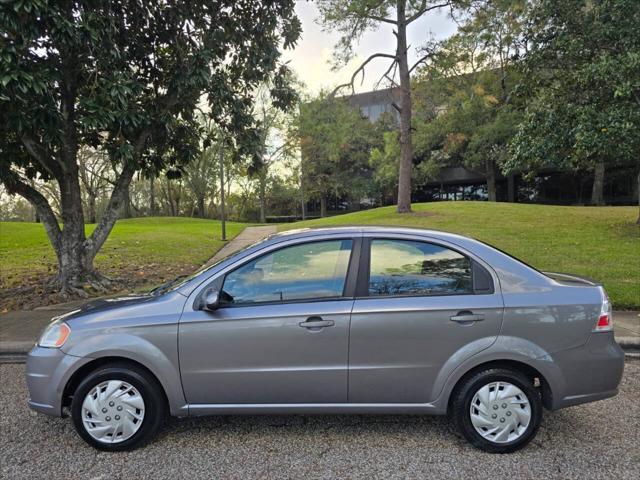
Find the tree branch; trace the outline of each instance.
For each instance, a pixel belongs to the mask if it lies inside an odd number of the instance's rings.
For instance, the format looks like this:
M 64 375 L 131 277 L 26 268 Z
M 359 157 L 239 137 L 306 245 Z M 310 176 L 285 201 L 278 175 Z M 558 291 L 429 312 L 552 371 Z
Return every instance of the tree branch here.
M 117 178 L 110 198 L 102 218 L 90 237 L 85 241 L 90 255 L 95 256 L 105 242 L 115 223 L 119 215 L 119 210 L 124 201 L 127 190 L 128 189 L 136 169 L 134 162 L 125 162 L 121 173 Z M 139 157 L 151 132 L 150 127 L 143 130 L 134 144 L 134 156 Z
M 132 180 L 135 169 L 131 163 L 127 163 L 117 179 L 106 209 L 99 222 L 92 234 L 85 242 L 90 256 L 95 256 L 105 242 L 115 223 L 119 215 L 119 210 L 124 201 L 126 192 Z
M 433 54 L 433 52 L 430 52 L 422 57 L 414 63 L 414 65 L 409 68 L 409 74 L 418 66 L 422 63 L 430 58 Z
M 398 64 L 399 63 L 396 60 L 392 61 L 389 67 L 375 84 L 374 89 L 375 90 L 378 88 L 383 79 L 387 79 L 391 82 L 392 86 L 397 86 L 396 82 L 392 79 L 395 78 L 395 73 L 396 69 L 395 68 Z M 389 73 L 390 73 L 393 68 L 394 72 L 391 77 L 389 77 Z
M 384 23 L 392 24 L 393 25 L 397 25 L 397 21 L 387 18 L 379 16 L 367 14 L 366 15 L 365 13 L 364 18 Z
M 427 2 L 428 1 L 424 0 L 419 10 L 409 17 L 406 22 L 406 25 L 408 25 L 419 18 L 424 14 L 430 11 L 441 8 L 451 5 L 451 1 L 447 1 L 439 4 L 437 4 L 427 7 Z
M 18 194 L 27 200 L 35 207 L 39 217 L 42 221 L 46 232 L 55 251 L 58 255 L 61 245 L 61 230 L 56 217 L 47 199 L 33 187 L 21 180 L 15 172 L 10 172 L 14 175 L 4 181 L 5 186 L 10 194 Z
M 350 86 L 352 90 L 352 94 L 355 94 L 354 83 L 356 78 L 359 72 L 362 72 L 363 78 L 364 80 L 364 69 L 367 64 L 371 61 L 376 58 L 388 58 L 398 61 L 396 55 L 381 53 L 375 53 L 368 57 L 354 72 L 351 78 L 350 82 L 337 86 L 333 91 L 330 96 L 331 97 L 335 96 L 336 93 L 343 88 Z
M 27 151 L 30 155 L 33 158 L 40 164 L 51 177 L 57 179 L 62 177 L 63 171 L 61 164 L 56 161 L 52 161 L 45 148 L 34 138 L 28 135 L 22 135 L 20 138 Z
M 366 13 L 362 13 L 362 17 L 367 19 L 390 24 L 397 24 L 397 21 L 377 15 Z M 368 11 L 373 11 L 379 8 L 384 4 L 384 0 L 377 2 L 377 5 L 372 5 L 368 7 Z

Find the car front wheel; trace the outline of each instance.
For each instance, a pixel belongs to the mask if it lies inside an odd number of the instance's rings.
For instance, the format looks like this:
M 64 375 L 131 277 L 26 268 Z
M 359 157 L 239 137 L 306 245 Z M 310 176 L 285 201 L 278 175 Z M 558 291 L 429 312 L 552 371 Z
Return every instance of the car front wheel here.
M 74 393 L 71 408 L 73 422 L 78 433 L 86 442 L 98 449 L 115 451 L 130 450 L 138 447 L 150 440 L 156 433 L 161 425 L 166 413 L 166 404 L 161 388 L 156 380 L 146 371 L 133 365 L 125 364 L 113 364 L 103 366 L 92 372 L 81 382 Z
M 463 382 L 455 392 L 452 405 L 453 419 L 462 435 L 474 446 L 484 451 L 492 453 L 509 453 L 524 447 L 534 438 L 541 423 L 542 411 L 541 395 L 533 385 L 531 380 L 518 371 L 500 368 L 492 368 L 477 372 Z

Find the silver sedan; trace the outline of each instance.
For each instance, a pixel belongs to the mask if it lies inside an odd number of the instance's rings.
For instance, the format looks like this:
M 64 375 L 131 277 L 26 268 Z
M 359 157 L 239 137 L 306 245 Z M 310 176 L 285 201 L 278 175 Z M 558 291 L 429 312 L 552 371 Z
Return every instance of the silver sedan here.
M 371 227 L 350 227 L 299 231 L 275 235 L 185 279 L 167 283 L 148 294 L 93 302 L 52 321 L 28 356 L 27 371 L 31 408 L 56 417 L 69 412 L 80 436 L 90 444 L 105 451 L 135 448 L 153 437 L 167 413 L 176 416 L 236 414 L 393 413 L 449 415 L 472 445 L 489 452 L 506 453 L 523 447 L 536 435 L 544 408 L 552 410 L 615 396 L 623 371 L 623 353 L 614 340 L 610 304 L 602 285 L 573 275 L 540 272 L 494 247 L 459 235 L 415 229 Z

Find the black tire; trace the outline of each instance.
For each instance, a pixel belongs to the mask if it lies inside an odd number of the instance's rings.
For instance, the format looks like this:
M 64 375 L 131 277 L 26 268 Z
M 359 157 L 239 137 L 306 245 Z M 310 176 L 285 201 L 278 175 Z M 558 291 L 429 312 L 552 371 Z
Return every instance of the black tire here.
M 145 370 L 135 365 L 122 362 L 118 362 L 102 366 L 88 374 L 80 383 L 74 393 L 71 408 L 72 419 L 77 432 L 84 441 L 97 449 L 109 451 L 119 451 L 132 450 L 145 444 L 155 436 L 166 417 L 167 411 L 166 399 L 162 389 L 157 380 Z M 104 381 L 116 379 L 125 381 L 137 389 L 144 401 L 145 409 L 141 427 L 129 438 L 118 443 L 103 443 L 93 438 L 86 430 L 82 420 L 82 405 L 86 396 L 96 386 Z
M 476 373 L 464 380 L 455 390 L 451 406 L 451 415 L 456 426 L 461 434 L 475 447 L 488 453 L 509 453 L 520 449 L 527 445 L 536 435 L 542 419 L 542 402 L 540 393 L 533 385 L 532 380 L 518 371 L 505 368 L 490 368 Z M 531 418 L 527 427 L 520 437 L 507 443 L 498 443 L 488 440 L 478 433 L 472 423 L 470 411 L 473 398 L 477 391 L 484 386 L 495 381 L 505 381 L 517 386 L 526 396 L 529 402 L 531 410 Z

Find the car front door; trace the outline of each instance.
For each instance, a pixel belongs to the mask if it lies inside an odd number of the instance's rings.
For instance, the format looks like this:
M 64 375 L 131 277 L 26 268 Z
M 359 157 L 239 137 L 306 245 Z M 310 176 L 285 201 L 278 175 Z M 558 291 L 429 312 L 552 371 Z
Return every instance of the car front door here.
M 343 403 L 347 401 L 348 355 L 348 341 L 350 314 L 353 304 L 353 291 L 347 291 L 356 281 L 348 281 L 351 258 L 357 264 L 355 244 L 359 246 L 360 238 L 326 238 L 321 240 L 299 242 L 273 248 L 267 253 L 259 253 L 246 260 L 241 260 L 196 294 L 192 305 L 187 304 L 180 322 L 179 333 L 180 366 L 185 395 L 189 404 L 272 404 L 295 403 Z M 219 290 L 220 307 L 213 311 L 203 310 L 201 299 L 208 289 Z
M 352 316 L 350 335 L 350 348 L 349 401 L 353 403 L 431 403 L 440 392 L 435 387 L 437 378 L 446 363 L 460 361 L 490 346 L 496 339 L 501 326 L 503 310 L 502 297 L 491 273 L 476 260 L 451 246 L 420 239 L 384 237 L 364 239 L 362 265 Z

